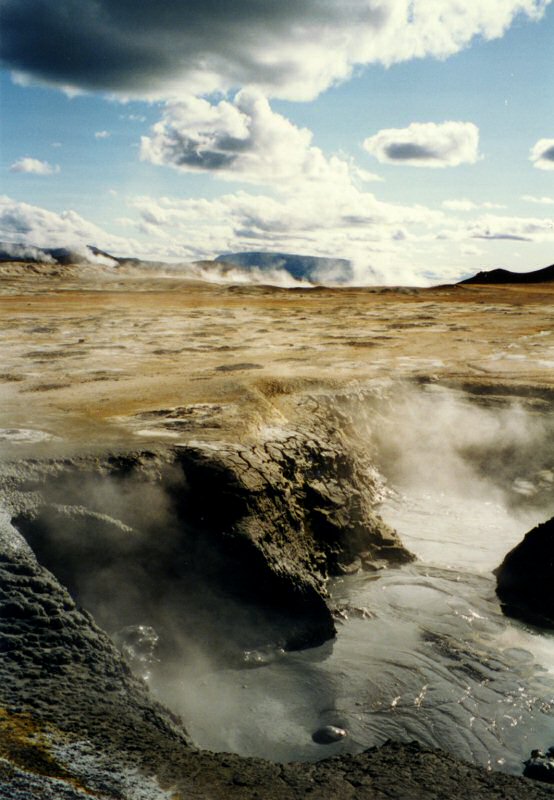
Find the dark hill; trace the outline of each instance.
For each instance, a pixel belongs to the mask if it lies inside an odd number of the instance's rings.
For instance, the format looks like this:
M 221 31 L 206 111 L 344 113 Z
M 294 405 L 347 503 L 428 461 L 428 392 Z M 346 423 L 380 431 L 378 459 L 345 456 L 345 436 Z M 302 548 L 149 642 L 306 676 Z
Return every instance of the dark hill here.
M 547 282 L 554 281 L 554 265 L 552 265 L 541 269 L 525 273 L 519 273 L 500 268 L 487 271 L 482 271 L 471 277 L 459 282 L 461 284 L 526 284 Z

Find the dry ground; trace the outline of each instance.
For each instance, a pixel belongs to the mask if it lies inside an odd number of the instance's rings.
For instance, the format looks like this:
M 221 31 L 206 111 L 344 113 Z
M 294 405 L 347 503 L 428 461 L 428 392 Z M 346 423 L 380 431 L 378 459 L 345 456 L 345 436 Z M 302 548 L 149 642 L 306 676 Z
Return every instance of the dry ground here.
M 554 283 L 525 286 L 448 286 L 429 289 L 280 289 L 256 287 L 225 287 L 157 277 L 96 274 L 80 268 L 53 268 L 11 264 L 0 267 L 0 427 L 5 445 L 50 436 L 81 442 L 133 437 L 177 440 L 191 436 L 243 438 L 271 416 L 271 396 L 314 386 L 329 387 L 404 378 L 481 386 L 554 390 Z M 178 421 L 153 412 L 178 408 Z

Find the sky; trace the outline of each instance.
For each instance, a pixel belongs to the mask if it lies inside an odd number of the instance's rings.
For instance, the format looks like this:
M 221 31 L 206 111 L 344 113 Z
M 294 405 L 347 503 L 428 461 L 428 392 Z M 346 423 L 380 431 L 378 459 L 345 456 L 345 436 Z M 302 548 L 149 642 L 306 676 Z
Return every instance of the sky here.
M 165 0 L 144 4 L 122 0 L 0 0 L 0 176 L 0 237 L 1 241 L 41 247 L 98 247 L 115 255 L 183 263 L 231 252 L 266 251 L 351 259 L 356 283 L 429 285 L 498 267 L 527 271 L 554 263 L 554 0 L 232 0 Z

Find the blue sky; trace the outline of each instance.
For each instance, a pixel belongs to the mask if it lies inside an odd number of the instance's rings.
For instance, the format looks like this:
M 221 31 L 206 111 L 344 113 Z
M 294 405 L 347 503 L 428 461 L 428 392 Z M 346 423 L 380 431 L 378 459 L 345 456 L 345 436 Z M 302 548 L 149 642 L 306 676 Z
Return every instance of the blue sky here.
M 233 4 L 164 0 L 138 11 L 129 0 L 71 0 L 54 4 L 41 0 L 3 0 L 0 6 L 2 37 L 0 239 L 40 246 L 97 246 L 119 255 L 185 262 L 231 251 L 266 250 L 351 258 L 359 283 L 426 283 L 453 279 L 481 269 L 504 266 L 525 272 L 554 262 L 554 4 L 549 0 L 353 0 L 341 3 L 330 0 L 238 0 Z

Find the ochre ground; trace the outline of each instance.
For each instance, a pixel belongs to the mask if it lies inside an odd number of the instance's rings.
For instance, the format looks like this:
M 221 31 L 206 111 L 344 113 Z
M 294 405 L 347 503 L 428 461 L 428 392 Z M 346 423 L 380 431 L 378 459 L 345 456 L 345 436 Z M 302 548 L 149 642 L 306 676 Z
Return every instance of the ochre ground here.
M 429 289 L 280 289 L 257 287 L 223 287 L 149 275 L 141 276 L 94 274 L 90 269 L 0 265 L 0 429 L 29 430 L 80 443 L 98 438 L 179 439 L 185 435 L 244 438 L 258 424 L 270 422 L 274 396 L 314 386 L 329 387 L 404 378 L 481 386 L 554 391 L 554 284 L 483 286 L 448 286 Z M 155 411 L 178 407 L 181 424 L 159 424 Z M 7 432 L 5 442 L 15 439 Z

